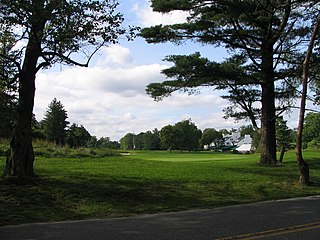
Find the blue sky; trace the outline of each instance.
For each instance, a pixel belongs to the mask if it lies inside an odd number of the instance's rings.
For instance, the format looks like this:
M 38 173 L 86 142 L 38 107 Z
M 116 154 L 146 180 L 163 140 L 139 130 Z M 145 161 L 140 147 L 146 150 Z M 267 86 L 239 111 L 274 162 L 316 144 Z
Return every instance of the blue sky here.
M 206 89 L 201 95 L 191 96 L 181 93 L 176 93 L 160 102 L 156 102 L 145 93 L 146 85 L 153 82 L 162 82 L 166 78 L 159 72 L 164 68 L 168 67 L 169 63 L 161 61 L 165 56 L 173 54 L 190 54 L 198 51 L 204 56 L 217 61 L 221 61 L 227 56 L 225 51 L 211 46 L 203 46 L 193 43 L 189 43 L 179 46 L 171 44 L 147 44 L 143 39 L 139 38 L 132 42 L 120 41 L 120 44 L 103 48 L 95 57 L 88 68 L 71 67 L 55 68 L 49 71 L 42 71 L 37 75 L 36 86 L 37 87 L 34 111 L 38 120 L 42 119 L 48 105 L 54 97 L 61 101 L 68 113 L 68 122 L 82 124 L 93 135 L 100 137 L 109 137 L 113 140 L 118 140 L 128 132 L 141 133 L 156 128 L 161 129 L 164 125 L 173 124 L 179 121 L 190 118 L 201 130 L 211 127 L 218 129 L 225 128 L 235 128 L 250 123 L 241 122 L 235 123 L 233 119 L 224 120 L 222 110 L 229 103 L 219 97 L 219 93 Z M 123 13 L 125 18 L 125 24 L 144 27 L 162 23 L 166 24 L 184 21 L 186 14 L 179 12 L 167 15 L 152 12 L 148 0 L 119 0 L 120 4 L 119 11 Z M 295 124 L 296 116 L 291 116 L 291 122 Z

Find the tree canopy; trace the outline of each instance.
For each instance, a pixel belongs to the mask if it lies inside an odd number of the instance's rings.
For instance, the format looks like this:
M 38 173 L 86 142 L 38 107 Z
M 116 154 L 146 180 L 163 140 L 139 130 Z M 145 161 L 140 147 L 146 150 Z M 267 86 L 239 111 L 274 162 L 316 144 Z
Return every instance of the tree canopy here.
M 2 0 L 0 6 L 0 50 L 5 46 L 9 46 L 5 51 L 0 51 L 0 59 L 5 59 L 7 65 L 14 66 L 14 80 L 19 81 L 19 96 L 15 116 L 14 127 L 10 147 L 10 151 L 6 163 L 5 175 L 16 176 L 20 178 L 34 177 L 33 165 L 34 155 L 31 138 L 31 126 L 34 102 L 36 73 L 41 69 L 50 67 L 57 63 L 70 65 L 87 66 L 95 53 L 103 46 L 117 42 L 119 37 L 124 35 L 131 39 L 134 34 L 135 28 L 125 29 L 122 25 L 124 18 L 122 14 L 115 11 L 119 3 L 115 0 L 96 1 L 92 0 L 72 0 L 68 1 L 60 0 L 34 0 L 26 1 Z
M 143 29 L 141 35 L 150 43 L 160 43 L 169 41 L 177 44 L 181 44 L 188 39 L 199 43 L 225 47 L 230 52 L 230 57 L 221 63 L 215 62 L 203 57 L 198 53 L 187 55 L 178 55 L 168 56 L 164 59 L 174 64 L 161 72 L 169 79 L 161 83 L 148 84 L 147 91 L 154 99 L 159 100 L 178 90 L 186 91 L 192 93 L 198 87 L 212 87 L 217 90 L 225 89 L 231 94 L 226 96 L 230 101 L 243 109 L 246 115 L 236 112 L 231 109 L 227 109 L 227 114 L 239 118 L 249 118 L 256 129 L 257 125 L 254 121 L 257 115 L 261 118 L 260 137 L 261 150 L 260 161 L 263 164 L 276 162 L 276 149 L 275 128 L 276 110 L 283 111 L 291 101 L 294 90 L 301 77 L 301 55 L 300 48 L 304 48 L 303 41 L 310 33 L 312 19 L 315 12 L 320 10 L 318 1 L 292 1 L 288 0 L 256 1 L 247 0 L 241 1 L 228 1 L 174 0 L 170 1 L 160 0 L 151 0 L 153 10 L 165 13 L 175 10 L 181 10 L 190 13 L 186 23 L 167 25 L 159 25 Z M 261 112 L 252 103 L 258 100 L 261 104 Z M 243 95 L 244 90 L 249 94 Z
M 213 128 L 206 128 L 208 129 L 204 129 L 201 139 L 201 143 L 204 147 L 206 145 L 208 146 L 213 143 L 214 143 L 215 147 L 219 146 L 224 144 L 223 133 L 216 130 Z

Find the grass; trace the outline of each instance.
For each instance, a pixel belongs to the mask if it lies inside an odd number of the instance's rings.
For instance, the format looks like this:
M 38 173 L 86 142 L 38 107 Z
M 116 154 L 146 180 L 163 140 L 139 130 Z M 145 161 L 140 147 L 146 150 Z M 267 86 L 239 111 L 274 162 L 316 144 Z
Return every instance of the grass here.
M 305 158 L 310 165 L 310 174 L 314 185 L 306 187 L 297 184 L 299 174 L 295 161 L 294 153 L 290 152 L 285 155 L 284 164 L 277 167 L 262 167 L 257 165 L 258 155 L 241 155 L 209 152 L 187 153 L 152 151 L 136 151 L 127 156 L 53 158 L 36 157 L 35 170 L 40 177 L 40 181 L 32 185 L 19 185 L 5 178 L 0 178 L 0 225 L 82 219 L 117 217 L 149 213 L 176 211 L 191 209 L 211 208 L 221 206 L 254 202 L 263 200 L 320 194 L 320 161 L 319 152 L 305 152 Z M 5 162 L 4 157 L 0 157 L 0 168 L 3 169 Z

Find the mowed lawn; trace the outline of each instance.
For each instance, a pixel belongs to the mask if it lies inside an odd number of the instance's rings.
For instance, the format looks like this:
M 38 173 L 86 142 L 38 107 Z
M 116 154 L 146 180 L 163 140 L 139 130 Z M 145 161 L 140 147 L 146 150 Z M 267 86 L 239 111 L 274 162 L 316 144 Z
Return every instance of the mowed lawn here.
M 132 152 L 128 155 L 99 158 L 37 158 L 35 162 L 35 170 L 41 179 L 34 185 L 21 185 L 0 177 L 0 225 L 5 225 L 34 222 L 41 222 L 97 218 L 119 217 L 140 214 L 209 208 L 274 199 L 320 194 L 320 152 L 304 152 L 305 159 L 310 165 L 310 173 L 313 186 L 304 187 L 297 184 L 299 173 L 293 152 L 286 153 L 283 165 L 271 167 L 264 167 L 257 165 L 259 155 L 244 155 L 208 152 L 188 153 L 157 151 L 140 151 Z M 5 159 L 0 157 L 0 168 L 4 169 Z

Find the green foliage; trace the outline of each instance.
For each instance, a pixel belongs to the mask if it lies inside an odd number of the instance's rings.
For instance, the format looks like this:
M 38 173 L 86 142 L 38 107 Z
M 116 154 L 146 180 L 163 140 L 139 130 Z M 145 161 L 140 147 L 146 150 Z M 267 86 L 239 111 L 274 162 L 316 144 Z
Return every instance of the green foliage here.
M 184 120 L 177 123 L 173 126 L 172 125 L 168 125 L 164 127 L 160 130 L 160 137 L 161 145 L 162 149 L 175 150 L 186 150 L 190 151 L 199 149 L 200 140 L 202 133 L 192 121 L 189 118 L 188 120 Z
M 303 128 L 303 142 L 310 142 L 313 140 L 320 141 L 320 113 L 315 113 L 311 112 L 306 115 Z
M 117 151 L 105 148 L 86 148 L 84 147 L 72 148 L 68 146 L 59 146 L 53 143 L 47 141 L 41 140 L 34 140 L 33 143 L 35 155 L 36 157 L 53 158 L 86 158 L 90 157 L 93 158 L 98 158 L 110 156 L 117 156 L 120 154 Z
M 3 27 L 1 30 L 1 34 L 9 32 L 16 37 L 15 41 L 34 38 L 39 40 L 43 46 L 40 54 L 36 57 L 40 57 L 44 60 L 40 64 L 38 69 L 52 65 L 59 62 L 75 65 L 73 64 L 86 66 L 89 63 L 77 63 L 77 61 L 72 59 L 73 53 L 81 53 L 81 49 L 92 47 L 93 52 L 102 46 L 111 43 L 116 43 L 119 36 L 126 35 L 130 40 L 133 36 L 136 28 L 132 28 L 127 30 L 121 26 L 124 19 L 122 14 L 115 11 L 118 5 L 118 1 L 92 1 L 88 0 L 80 1 L 63 1 L 61 0 L 48 2 L 43 0 L 34 2 L 3 0 L 0 9 L 0 23 Z M 89 61 L 92 55 L 86 52 L 82 55 Z M 18 57 L 22 57 L 16 54 L 16 58 L 13 58 L 16 63 L 18 62 Z M 15 27 L 21 29 L 21 32 L 14 31 Z M 22 54 L 23 49 L 19 49 Z M 38 32 L 34 32 L 35 28 Z
M 124 136 L 124 137 L 120 139 L 121 149 L 132 150 L 132 149 L 137 150 L 160 150 L 160 134 L 157 128 L 152 131 L 142 132 L 137 135 L 129 133 Z
M 11 34 L 5 31 L 3 34 L 0 34 L 0 113 L 1 111 L 0 118 L 0 138 L 5 138 L 10 137 L 13 129 L 14 116 L 15 112 L 14 111 L 16 106 L 17 84 L 17 80 L 15 74 L 16 69 L 15 65 L 8 60 L 4 55 L 7 55 L 11 57 L 15 54 L 8 53 L 11 49 L 13 44 L 14 44 L 13 37 Z
M 57 144 L 63 145 L 65 143 L 66 133 L 66 128 L 69 123 L 65 120 L 69 117 L 67 117 L 67 112 L 61 102 L 54 98 L 52 102 L 49 104 L 48 108 L 45 113 L 45 116 L 41 123 L 48 140 L 53 142 Z
M 182 144 L 180 148 L 180 150 L 189 150 L 187 151 L 197 150 L 199 147 L 202 131 L 198 129 L 196 125 L 190 120 L 192 119 L 187 119 L 189 120 L 184 120 L 179 122 L 175 124 L 175 128 L 176 127 L 182 130 L 183 134 L 182 140 Z
M 74 148 L 79 147 L 84 147 L 86 146 L 88 141 L 91 139 L 91 135 L 90 134 L 82 125 L 80 126 L 74 123 L 69 127 L 67 131 L 66 142 L 69 146 Z
M 120 148 L 126 150 L 133 150 L 135 149 L 134 134 L 130 133 L 127 134 L 123 137 L 120 139 Z
M 284 147 L 288 148 L 292 140 L 291 134 L 291 130 L 289 129 L 287 125 L 287 121 L 284 120 L 283 117 L 278 117 L 276 121 L 276 135 L 277 145 L 279 148 Z
M 319 186 L 315 184 L 306 188 L 296 184 L 299 173 L 296 167 L 294 152 L 289 152 L 285 157 L 284 164 L 280 167 L 261 167 L 256 164 L 259 156 L 253 155 L 240 155 L 206 152 L 178 153 L 174 152 L 170 154 L 163 151 L 136 151 L 130 155 L 101 158 L 36 158 L 35 169 L 42 179 L 36 184 L 22 186 L 14 183 L 14 179 L 6 178 L 0 178 L 0 225 L 6 225 L 37 222 L 50 222 L 66 220 L 94 219 L 98 218 L 119 217 L 142 214 L 177 211 L 192 209 L 206 209 L 222 206 L 293 197 L 320 194 Z M 305 157 L 310 165 L 312 181 L 319 183 L 320 177 L 319 152 L 311 152 L 305 151 Z M 5 161 L 3 156 L 0 160 L 0 168 L 2 168 Z
M 219 131 L 217 131 L 213 128 L 208 128 L 203 131 L 202 136 L 200 141 L 202 146 L 209 145 L 213 143 L 214 143 L 215 147 L 219 146 L 220 145 L 224 144 L 223 134 Z
M 177 127 L 178 126 L 167 125 L 160 130 L 160 137 L 161 145 L 162 149 L 167 149 L 171 151 L 172 150 L 180 149 L 182 148 L 183 134 L 183 130 Z

